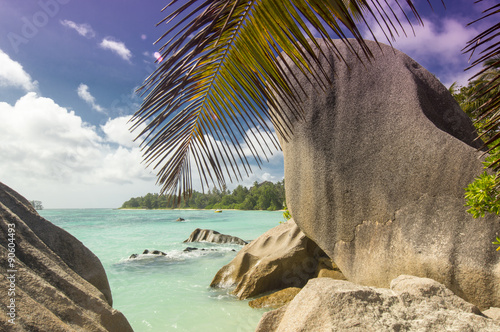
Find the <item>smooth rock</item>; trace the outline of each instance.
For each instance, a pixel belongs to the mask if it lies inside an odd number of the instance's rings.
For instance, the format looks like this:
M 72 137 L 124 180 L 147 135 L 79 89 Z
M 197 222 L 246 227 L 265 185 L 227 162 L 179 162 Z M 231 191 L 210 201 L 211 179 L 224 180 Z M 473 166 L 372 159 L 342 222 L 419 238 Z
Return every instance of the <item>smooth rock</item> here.
M 348 280 L 365 285 L 388 287 L 391 280 L 402 273 L 432 278 L 444 284 L 458 295 L 482 308 L 500 305 L 500 257 L 491 243 L 500 232 L 500 217 L 491 215 L 475 220 L 466 211 L 463 189 L 484 171 L 478 149 L 482 143 L 477 140 L 472 123 L 447 90 L 434 76 L 408 56 L 386 45 L 366 41 L 376 58 L 362 63 L 350 54 L 344 42 L 336 41 L 336 45 L 348 63 L 349 68 L 326 49 L 325 53 L 334 66 L 333 71 L 323 56 L 321 65 L 334 84 L 324 91 L 312 86 L 316 80 L 308 80 L 294 68 L 298 81 L 296 88 L 305 90 L 296 96 L 302 102 L 305 120 L 296 120 L 283 102 L 283 111 L 292 118 L 293 135 L 286 140 L 280 137 L 284 158 L 287 203 L 290 211 L 301 230 L 324 250 L 339 267 Z M 355 41 L 351 41 L 354 48 L 359 49 Z
M 391 289 L 369 287 L 359 285 L 346 281 L 335 280 L 328 278 L 321 278 L 311 279 L 289 304 L 281 308 L 264 314 L 256 330 L 258 332 L 276 332 L 314 331 L 318 332 L 343 331 L 483 331 L 491 332 L 500 330 L 500 323 L 483 316 L 477 307 L 455 295 L 443 285 L 431 279 L 403 275 L 391 281 Z
M 271 294 L 260 297 L 249 302 L 249 306 L 253 308 L 271 308 L 276 309 L 282 307 L 288 303 L 300 292 L 301 288 L 294 287 L 290 287 L 273 293 Z
M 227 288 L 235 287 L 232 293 L 240 299 L 244 299 L 271 291 L 292 287 L 303 287 L 309 279 L 315 276 L 319 258 L 326 254 L 312 241 L 305 236 L 292 220 L 274 227 L 241 249 L 233 260 L 218 271 L 211 283 L 211 287 Z
M 483 310 L 483 314 L 490 318 L 495 320 L 500 321 L 500 308 L 494 307 L 492 307 L 488 309 L 484 311 Z
M 232 236 L 223 234 L 213 230 L 204 229 L 196 228 L 191 234 L 189 238 L 182 242 L 190 242 L 209 242 L 222 244 L 227 243 L 243 245 L 247 244 L 247 242 L 237 237 Z
M 54 225 L 40 216 L 26 199 L 10 188 L 0 182 L 0 226 L 1 230 L 0 245 L 0 265 L 4 276 L 10 270 L 9 275 L 14 275 L 14 296 L 9 295 L 7 287 L 0 294 L 3 309 L 15 299 L 15 326 L 8 322 L 9 317 L 5 310 L 0 316 L 0 331 L 7 331 L 101 331 L 114 331 L 118 332 L 133 331 L 123 314 L 111 307 L 111 294 L 105 272 L 98 258 L 78 240 L 62 229 Z M 10 246 L 7 234 L 11 234 L 14 239 L 15 247 Z M 8 262 L 8 253 L 15 254 L 14 261 Z

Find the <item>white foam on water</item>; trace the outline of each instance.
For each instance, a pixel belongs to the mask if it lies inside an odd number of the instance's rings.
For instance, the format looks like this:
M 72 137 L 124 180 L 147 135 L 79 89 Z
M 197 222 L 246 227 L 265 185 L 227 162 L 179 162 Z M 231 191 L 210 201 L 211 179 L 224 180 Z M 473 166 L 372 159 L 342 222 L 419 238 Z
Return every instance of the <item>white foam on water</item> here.
M 168 251 L 159 250 L 167 255 L 147 253 L 149 254 L 139 254 L 135 257 L 122 258 L 118 263 L 124 263 L 146 261 L 153 261 L 175 262 L 188 260 L 192 259 L 196 259 L 207 256 L 223 256 L 229 253 L 236 253 L 242 246 L 235 247 L 237 246 L 212 246 L 210 247 L 189 247 L 191 248 L 196 248 L 192 250 L 184 250 L 188 247 L 181 249 L 175 249 Z

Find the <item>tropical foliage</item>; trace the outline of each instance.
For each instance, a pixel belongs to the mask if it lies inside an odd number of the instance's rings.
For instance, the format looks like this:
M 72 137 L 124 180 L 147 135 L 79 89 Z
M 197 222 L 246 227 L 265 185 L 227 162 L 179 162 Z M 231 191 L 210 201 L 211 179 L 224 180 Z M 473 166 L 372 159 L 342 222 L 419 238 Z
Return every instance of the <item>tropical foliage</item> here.
M 469 206 L 468 212 L 472 214 L 474 218 L 484 217 L 485 213 L 489 213 L 500 214 L 500 205 L 496 203 L 496 196 L 498 193 L 495 186 L 495 177 L 485 172 L 466 188 L 466 206 Z
M 455 82 L 449 89 L 452 94 L 466 114 L 474 121 L 474 124 L 480 136 L 492 150 L 496 147 L 498 138 L 497 135 L 499 131 L 498 124 L 493 123 L 494 119 L 489 116 L 485 116 L 482 111 L 482 106 L 489 103 L 499 95 L 500 91 L 500 82 L 495 83 L 495 79 L 500 76 L 500 55 L 496 55 L 484 62 L 480 73 L 470 80 L 468 85 L 458 88 Z
M 239 185 L 232 192 L 224 188 L 221 192 L 216 188 L 209 190 L 206 194 L 194 191 L 190 200 L 182 200 L 178 206 L 176 197 L 169 197 L 164 195 L 147 193 L 149 194 L 139 197 L 135 197 L 123 203 L 122 208 L 162 209 L 177 208 L 210 209 L 227 209 L 250 210 L 280 210 L 284 208 L 285 195 L 284 182 L 280 181 L 274 184 L 270 182 L 264 182 L 259 185 L 256 181 L 250 189 Z
M 295 111 L 294 116 L 300 119 L 302 112 L 291 83 L 296 79 L 289 75 L 285 56 L 305 73 L 312 73 L 311 77 L 321 78 L 321 66 L 314 67 L 321 57 L 316 48 L 318 35 L 342 62 L 342 58 L 331 39 L 337 37 L 343 40 L 354 56 L 366 61 L 372 55 L 361 36 L 360 26 L 370 29 L 369 20 L 384 32 L 389 42 L 398 34 L 406 33 L 398 17 L 402 16 L 411 25 L 410 15 L 416 17 L 417 23 L 421 20 L 411 0 L 380 1 L 376 0 L 198 0 L 180 1 L 174 0 L 163 9 L 170 12 L 159 24 L 168 24 L 169 28 L 159 40 L 163 60 L 158 68 L 145 82 L 140 90 L 145 96 L 142 106 L 133 118 L 134 128 L 146 123 L 145 130 L 138 135 L 146 137 L 143 143 L 146 163 L 158 171 L 158 181 L 162 186 L 162 191 L 181 197 L 192 193 L 192 165 L 197 168 L 204 187 L 209 188 L 214 184 L 222 188 L 226 177 L 231 181 L 240 179 L 251 170 L 249 158 L 253 158 L 258 164 L 279 146 L 270 128 L 270 119 L 276 131 L 286 138 L 291 132 L 290 119 L 278 111 L 271 116 L 268 111 L 269 106 L 279 110 L 277 100 L 282 100 Z M 353 44 L 361 45 L 361 54 L 355 51 Z
M 479 134 L 483 139 L 488 150 L 489 154 L 485 161 L 485 168 L 498 168 L 496 164 L 500 158 L 500 151 L 498 133 L 498 128 L 493 119 L 482 114 L 481 107 L 499 95 L 500 89 L 499 85 L 491 87 L 491 84 L 500 74 L 500 56 L 494 56 L 483 64 L 484 70 L 473 80 L 471 80 L 467 86 L 457 89 L 455 85 L 450 86 L 450 90 L 455 98 L 462 108 L 472 119 Z M 498 185 L 497 173 L 489 171 L 484 173 L 466 188 L 466 206 L 469 206 L 468 212 L 472 214 L 475 218 L 484 216 L 487 213 L 500 214 L 500 202 L 499 198 L 500 192 Z M 490 86 L 486 91 L 485 86 Z
M 500 99 L 500 45 L 498 41 L 500 28 L 500 24 L 497 23 L 482 32 L 468 43 L 465 52 L 470 52 L 471 56 L 477 51 L 479 56 L 468 69 L 483 63 L 483 69 L 472 78 L 470 83 L 467 87 L 462 89 L 464 99 L 461 104 L 464 109 L 474 120 L 481 137 L 485 142 L 484 146 L 490 155 L 486 161 L 485 166 L 491 169 L 494 174 L 484 174 L 466 188 L 467 205 L 471 206 L 469 210 L 475 217 L 483 216 L 485 212 L 500 214 Z M 472 24 L 490 16 L 500 14 L 500 4 L 496 4 L 484 11 L 483 16 Z M 498 239 L 492 244 L 500 244 Z M 475 2 L 483 2 L 479 0 Z

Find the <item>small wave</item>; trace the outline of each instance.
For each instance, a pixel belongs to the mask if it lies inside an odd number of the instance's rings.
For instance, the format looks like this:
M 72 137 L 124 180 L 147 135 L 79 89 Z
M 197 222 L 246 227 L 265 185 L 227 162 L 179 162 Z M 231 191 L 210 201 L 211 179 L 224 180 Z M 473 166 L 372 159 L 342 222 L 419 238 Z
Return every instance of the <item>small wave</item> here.
M 210 289 L 208 297 L 214 299 L 221 301 L 233 301 L 238 298 L 235 295 L 231 294 L 231 290 L 235 288 L 234 287 L 230 289 L 224 289 L 212 288 Z
M 179 262 L 191 260 L 209 256 L 210 257 L 218 257 L 223 256 L 229 253 L 236 253 L 235 247 L 227 246 L 222 246 L 218 247 L 212 247 L 206 248 L 190 247 L 182 249 L 183 250 L 177 249 L 163 252 L 167 255 L 146 253 L 148 254 L 135 254 L 127 258 L 121 259 L 119 263 L 125 264 L 129 263 L 142 264 L 153 262 L 166 262 L 164 263 L 173 262 Z

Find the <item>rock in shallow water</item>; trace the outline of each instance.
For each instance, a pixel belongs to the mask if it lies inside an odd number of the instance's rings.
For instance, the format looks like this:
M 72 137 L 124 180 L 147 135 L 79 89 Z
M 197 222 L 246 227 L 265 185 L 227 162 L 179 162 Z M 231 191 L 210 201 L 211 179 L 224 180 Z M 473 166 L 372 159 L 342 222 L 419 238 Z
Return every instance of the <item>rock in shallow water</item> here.
M 311 331 L 321 332 L 340 331 L 481 331 L 489 332 L 500 331 L 500 324 L 482 315 L 477 307 L 459 298 L 443 285 L 431 279 L 408 276 L 401 276 L 391 281 L 391 289 L 376 288 L 358 285 L 347 281 L 334 280 L 329 278 L 318 278 L 310 280 L 288 305 L 279 309 L 265 313 L 259 323 L 256 332 L 280 332 Z
M 140 254 L 131 254 L 133 255 L 129 256 L 129 259 L 135 259 L 141 257 L 142 257 L 142 255 L 153 255 L 161 257 L 163 256 L 167 256 L 167 254 L 161 251 L 157 250 L 149 251 L 151 250 L 145 249 L 141 255 Z
M 7 320 L 11 318 L 5 312 L 0 315 L 0 331 L 70 331 L 74 330 L 95 331 L 133 331 L 122 313 L 112 308 L 111 292 L 105 272 L 98 258 L 78 240 L 65 231 L 39 216 L 26 199 L 0 182 L 0 228 L 2 229 L 0 241 L 0 268 L 7 274 L 7 269 L 16 271 L 8 273 L 13 276 L 13 293 L 5 291 L 0 292 L 0 299 L 2 304 L 15 303 L 15 326 Z M 9 248 L 14 261 L 8 262 Z M 9 238 L 14 239 L 15 246 L 10 245 Z M 12 234 L 8 239 L 7 234 Z
M 209 242 L 222 244 L 227 243 L 234 244 L 243 245 L 247 244 L 247 242 L 237 237 L 232 236 L 223 234 L 213 230 L 203 229 L 196 228 L 191 234 L 188 239 L 185 240 L 184 243 L 191 242 Z
M 363 64 L 349 53 L 345 44 L 339 40 L 336 45 L 348 63 L 349 68 L 326 49 L 322 50 L 334 65 L 333 71 L 324 58 L 321 63 L 333 82 L 332 86 L 324 91 L 312 86 L 315 80 L 306 80 L 298 70 L 292 69 L 299 79 L 298 86 L 306 92 L 297 96 L 305 112 L 305 121 L 293 121 L 293 135 L 286 141 L 280 137 L 284 154 L 287 204 L 297 224 L 306 235 L 321 247 L 340 268 L 348 280 L 365 285 L 388 287 L 391 280 L 402 273 L 431 278 L 443 283 L 458 295 L 482 308 L 500 305 L 500 258 L 491 243 L 500 232 L 500 217 L 491 215 L 475 220 L 465 211 L 464 188 L 484 171 L 477 149 L 481 144 L 476 138 L 471 122 L 446 89 L 434 76 L 406 55 L 388 46 L 366 41 L 376 58 Z
M 315 276 L 319 258 L 325 256 L 324 252 L 312 241 L 305 236 L 292 219 L 287 222 L 275 227 L 262 235 L 243 248 L 231 262 L 219 270 L 211 283 L 211 287 L 220 287 L 224 288 L 235 287 L 232 293 L 242 300 L 270 291 L 291 287 L 302 287 L 311 278 Z

